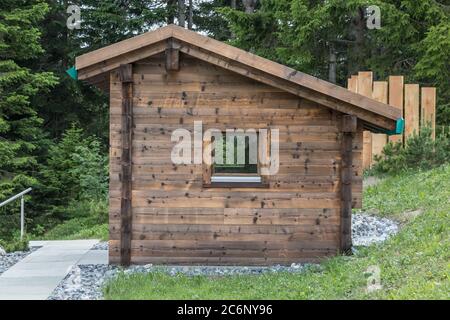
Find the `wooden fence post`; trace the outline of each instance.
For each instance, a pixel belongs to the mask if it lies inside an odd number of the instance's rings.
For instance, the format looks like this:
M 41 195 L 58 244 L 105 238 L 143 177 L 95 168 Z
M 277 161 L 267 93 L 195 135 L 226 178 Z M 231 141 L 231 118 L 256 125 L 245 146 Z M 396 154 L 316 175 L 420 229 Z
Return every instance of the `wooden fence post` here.
M 418 84 L 405 84 L 405 105 L 404 109 L 405 127 L 405 141 L 412 136 L 415 131 L 416 135 L 419 131 L 419 107 L 420 99 L 419 95 L 420 93 L 420 89 Z
M 388 103 L 388 82 L 384 81 L 375 81 L 373 84 L 373 96 L 372 94 L 373 99 L 386 104 Z M 387 142 L 387 134 L 372 134 L 372 157 L 376 155 L 381 156 L 383 149 Z
M 358 92 L 358 77 L 354 75 L 352 75 L 351 78 L 348 79 L 348 90 L 349 90 L 356 93 Z
M 415 132 L 419 133 L 420 127 L 427 125 L 431 125 L 432 129 L 432 136 L 435 140 L 436 128 L 435 118 L 436 116 L 436 88 L 431 87 L 420 89 L 419 84 L 404 84 L 404 76 L 390 76 L 388 82 L 384 81 L 373 81 L 373 76 L 372 72 L 359 72 L 358 75 L 353 75 L 348 80 L 347 88 L 351 91 L 370 97 L 380 102 L 390 105 L 399 109 L 405 119 L 405 129 L 403 135 L 396 135 L 388 136 L 384 134 L 374 134 L 368 131 L 364 131 L 363 136 L 363 169 L 367 169 L 371 167 L 373 163 L 373 157 L 376 155 L 381 155 L 384 147 L 388 141 L 393 142 L 403 142 Z
M 421 126 L 431 125 L 432 129 L 432 136 L 434 141 L 436 134 L 436 123 L 435 119 L 436 115 L 436 88 L 430 87 L 422 87 L 421 104 Z
M 400 109 L 403 116 L 403 108 L 404 86 L 404 76 L 389 76 L 389 104 L 394 107 Z M 403 135 L 393 135 L 389 137 L 389 141 L 394 142 L 403 142 Z
M 121 217 L 120 240 L 120 264 L 127 267 L 131 261 L 132 218 L 132 153 L 133 131 L 133 72 L 131 64 L 120 65 L 119 72 L 119 77 L 122 84 L 122 121 L 121 132 L 122 144 L 121 167 L 121 207 L 120 211 Z

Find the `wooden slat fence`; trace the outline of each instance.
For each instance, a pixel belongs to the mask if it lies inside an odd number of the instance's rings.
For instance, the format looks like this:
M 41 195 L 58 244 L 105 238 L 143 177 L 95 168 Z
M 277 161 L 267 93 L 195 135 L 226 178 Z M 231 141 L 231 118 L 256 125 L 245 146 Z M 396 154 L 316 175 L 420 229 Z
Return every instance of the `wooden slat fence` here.
M 383 148 L 389 141 L 394 142 L 400 142 L 404 143 L 414 132 L 418 132 L 421 126 L 431 124 L 433 132 L 433 139 L 435 138 L 436 116 L 436 88 L 432 87 L 421 87 L 417 84 L 404 84 L 404 76 L 390 76 L 388 81 L 373 81 L 373 72 L 367 71 L 365 72 L 359 72 L 358 75 L 353 75 L 348 80 L 348 90 L 373 98 L 379 102 L 388 103 L 392 106 L 401 109 L 405 122 L 405 129 L 403 135 L 396 135 L 388 136 L 384 134 L 375 134 L 368 131 L 364 131 L 363 150 L 363 168 L 368 170 L 374 163 L 374 155 L 381 155 Z

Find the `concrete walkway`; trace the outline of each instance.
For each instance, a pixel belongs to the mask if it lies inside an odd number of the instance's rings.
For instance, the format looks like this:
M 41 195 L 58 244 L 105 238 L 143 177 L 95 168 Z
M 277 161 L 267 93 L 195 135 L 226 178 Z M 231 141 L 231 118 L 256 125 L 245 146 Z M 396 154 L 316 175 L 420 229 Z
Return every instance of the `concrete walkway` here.
M 72 267 L 81 261 L 97 263 L 102 263 L 107 258 L 105 255 L 106 250 L 98 250 L 103 252 L 93 253 L 93 251 L 89 251 L 99 240 L 70 240 L 66 241 L 31 241 L 29 245 L 33 247 L 37 246 L 41 247 L 23 259 L 6 271 L 0 277 L 0 300 L 42 300 L 47 298 L 68 273 Z

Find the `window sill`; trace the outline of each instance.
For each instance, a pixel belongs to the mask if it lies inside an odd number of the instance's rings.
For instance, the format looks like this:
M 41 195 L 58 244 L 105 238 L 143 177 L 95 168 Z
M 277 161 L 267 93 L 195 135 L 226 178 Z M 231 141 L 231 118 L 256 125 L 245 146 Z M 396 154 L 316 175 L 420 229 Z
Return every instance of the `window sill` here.
M 262 179 L 261 176 L 253 175 L 236 175 L 232 174 L 228 175 L 222 175 L 217 174 L 219 175 L 213 175 L 211 178 L 211 183 L 262 183 Z
M 269 184 L 260 182 L 212 182 L 209 184 L 203 184 L 203 188 L 269 188 Z

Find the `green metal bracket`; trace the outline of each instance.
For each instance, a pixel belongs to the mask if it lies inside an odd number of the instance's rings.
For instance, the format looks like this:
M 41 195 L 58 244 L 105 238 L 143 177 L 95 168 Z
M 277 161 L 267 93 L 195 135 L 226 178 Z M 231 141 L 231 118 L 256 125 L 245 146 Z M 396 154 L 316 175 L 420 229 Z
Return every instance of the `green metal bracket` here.
M 373 126 L 367 123 L 364 124 L 364 129 L 370 131 L 374 133 L 392 135 L 397 135 L 402 134 L 404 130 L 405 122 L 403 118 L 398 118 L 396 121 L 396 128 L 393 130 L 387 130 L 379 127 Z
M 396 129 L 394 130 L 386 131 L 385 133 L 388 135 L 397 135 L 402 134 L 404 129 L 405 123 L 405 122 L 404 118 L 398 118 L 396 124 Z
M 78 73 L 75 67 L 74 66 L 70 68 L 71 69 L 66 70 L 66 72 L 72 79 L 77 80 L 78 78 Z

